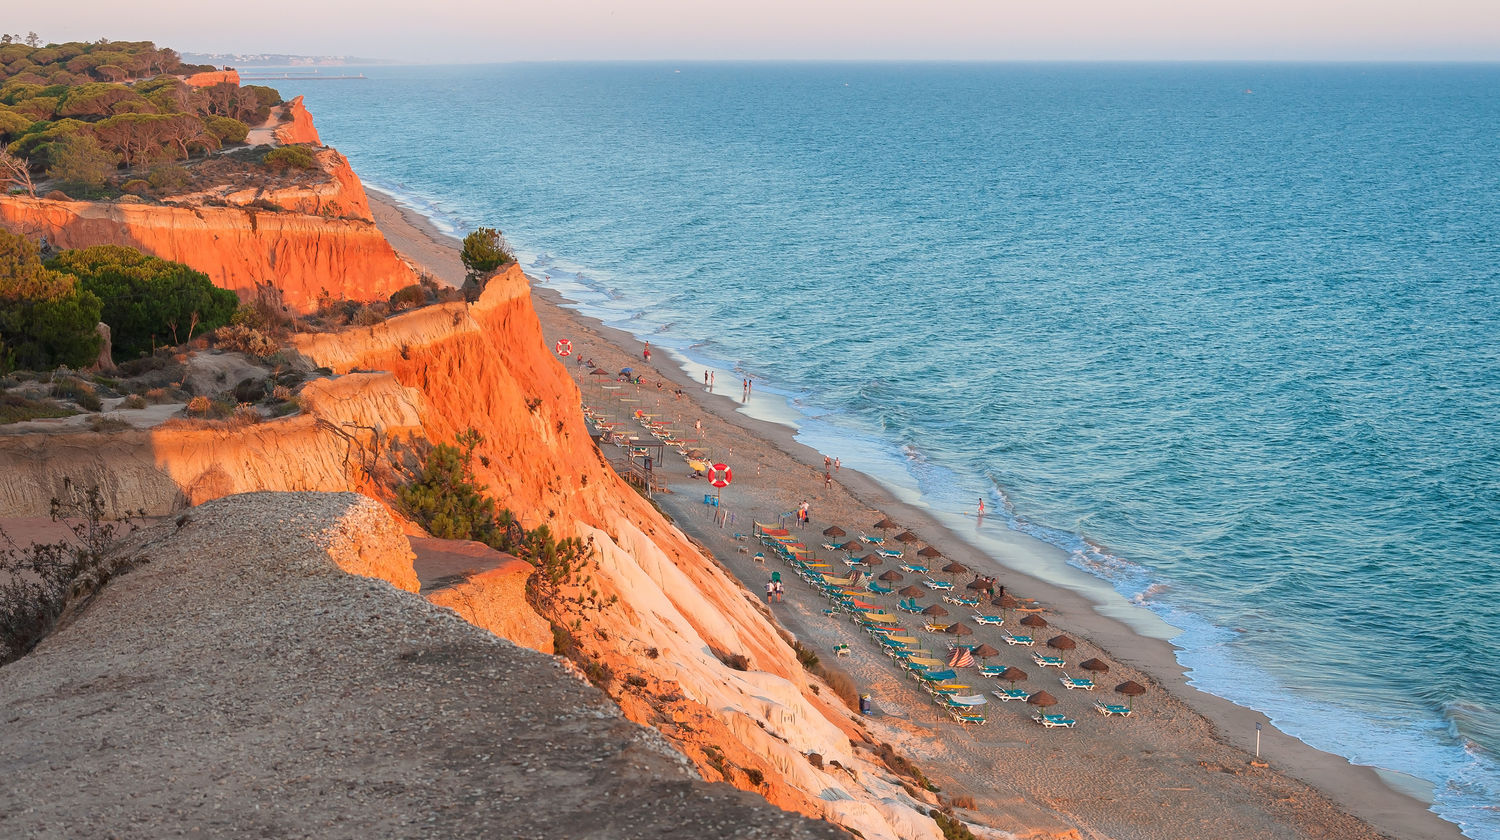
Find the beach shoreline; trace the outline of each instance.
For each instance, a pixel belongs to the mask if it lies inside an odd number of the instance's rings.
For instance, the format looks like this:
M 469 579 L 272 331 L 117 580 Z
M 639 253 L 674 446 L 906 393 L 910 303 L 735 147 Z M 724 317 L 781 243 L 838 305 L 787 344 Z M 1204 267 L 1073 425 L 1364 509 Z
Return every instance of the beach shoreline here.
M 1152 683 L 1211 723 L 1214 738 L 1243 755 L 1247 771 L 1258 723 L 1263 727 L 1262 751 L 1271 768 L 1254 770 L 1259 776 L 1281 775 L 1308 784 L 1326 796 L 1333 805 L 1391 837 L 1461 838 L 1458 828 L 1430 811 L 1428 804 L 1389 783 L 1373 768 L 1353 765 L 1341 757 L 1321 751 L 1275 729 L 1263 715 L 1190 686 L 1170 644 L 1129 625 L 1077 590 L 1006 565 L 1003 559 L 985 553 L 918 504 L 904 501 L 877 480 L 845 467 L 837 475 L 838 490 L 870 510 L 879 510 L 923 535 L 947 557 L 980 569 L 995 567 L 1003 570 L 1003 583 L 1051 607 L 1068 631 L 1107 652 L 1109 659 L 1149 675 Z M 643 365 L 651 377 L 670 382 L 705 419 L 724 428 L 715 432 L 740 443 L 745 459 L 780 471 L 781 487 L 768 480 L 759 497 L 763 507 L 785 497 L 788 482 L 802 482 L 807 496 L 817 496 L 822 483 L 824 455 L 796 441 L 794 429 L 773 421 L 747 416 L 732 395 L 740 389 L 730 381 L 715 394 L 705 394 L 682 358 L 663 354 Z M 439 279 L 456 285 L 464 278 L 455 254 L 456 242 L 418 214 L 376 190 L 369 191 L 376 220 L 398 251 Z M 568 302 L 554 291 L 533 286 L 533 299 L 547 338 L 571 337 L 577 353 L 612 363 L 623 358 L 641 366 L 641 341 L 628 333 L 607 326 L 568 307 Z M 685 531 L 714 548 L 716 555 L 735 551 L 722 532 L 714 534 L 701 517 L 693 517 L 690 497 L 682 492 L 664 502 Z M 729 565 L 753 591 L 752 571 L 735 559 Z M 852 509 L 848 500 L 828 499 L 830 508 Z M 1221 825 L 1218 836 L 1258 836 L 1251 833 L 1227 834 Z M 747 522 L 736 525 L 748 532 Z M 814 518 L 823 521 L 817 508 Z

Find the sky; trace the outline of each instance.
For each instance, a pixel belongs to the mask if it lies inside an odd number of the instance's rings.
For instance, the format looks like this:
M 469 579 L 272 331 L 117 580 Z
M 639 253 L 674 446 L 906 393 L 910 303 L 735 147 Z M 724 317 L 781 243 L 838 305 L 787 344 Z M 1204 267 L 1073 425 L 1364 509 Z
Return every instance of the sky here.
M 37 32 L 44 40 L 149 40 L 184 51 L 363 56 L 426 63 L 574 60 L 744 60 L 771 59 L 890 60 L 1285 60 L 1500 61 L 1500 0 L 983 0 L 632 0 L 628 3 L 599 0 L 263 0 L 230 4 L 157 0 L 65 0 L 55 3 L 29 3 L 2 16 L 0 32 Z

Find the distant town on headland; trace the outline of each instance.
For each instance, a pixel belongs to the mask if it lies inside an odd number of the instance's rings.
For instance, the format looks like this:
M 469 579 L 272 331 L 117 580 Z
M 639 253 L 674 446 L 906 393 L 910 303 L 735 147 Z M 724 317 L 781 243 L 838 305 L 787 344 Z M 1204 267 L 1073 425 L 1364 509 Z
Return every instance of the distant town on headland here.
M 183 52 L 182 59 L 185 63 L 206 64 L 221 66 L 246 67 L 324 66 L 371 65 L 397 64 L 395 60 L 349 56 L 312 56 L 264 53 L 256 54 L 224 53 L 203 53 Z

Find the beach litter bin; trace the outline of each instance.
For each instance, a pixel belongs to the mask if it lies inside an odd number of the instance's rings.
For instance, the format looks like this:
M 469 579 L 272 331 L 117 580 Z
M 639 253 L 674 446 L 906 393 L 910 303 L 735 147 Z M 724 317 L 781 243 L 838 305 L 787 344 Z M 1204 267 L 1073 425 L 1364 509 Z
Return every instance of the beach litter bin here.
M 872 709 L 872 699 L 870 694 L 862 694 L 859 699 L 860 713 L 866 715 L 870 714 Z

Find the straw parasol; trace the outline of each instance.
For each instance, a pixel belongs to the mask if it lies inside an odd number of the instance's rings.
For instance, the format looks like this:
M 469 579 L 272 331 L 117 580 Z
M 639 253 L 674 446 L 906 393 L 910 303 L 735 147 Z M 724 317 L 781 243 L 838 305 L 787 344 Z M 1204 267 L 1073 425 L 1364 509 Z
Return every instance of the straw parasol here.
M 924 588 L 916 585 L 910 585 L 898 590 L 898 594 L 912 598 L 925 596 L 928 592 Z
M 1133 699 L 1146 693 L 1146 688 L 1135 681 L 1127 681 L 1116 686 L 1115 691 L 1130 698 L 1130 705 L 1133 709 Z
M 1045 691 L 1039 691 L 1029 696 L 1027 700 L 1028 704 L 1034 705 L 1045 708 L 1054 705 L 1058 702 L 1056 698 Z
M 939 550 L 930 545 L 923 548 L 917 552 L 918 556 L 935 559 L 943 556 Z M 967 571 L 967 567 L 964 567 L 963 571 Z
M 1009 594 L 1005 594 L 992 599 L 990 603 L 995 606 L 1000 607 L 1005 610 L 1015 609 L 1019 605 L 1019 601 Z
M 948 610 L 939 604 L 933 604 L 922 610 L 922 614 L 934 616 L 946 616 L 950 614 Z
M 872 525 L 872 528 L 881 530 L 883 532 L 896 529 L 900 526 L 888 517 L 884 517 Z
M 1080 663 L 1079 667 L 1086 670 L 1099 673 L 1106 673 L 1110 670 L 1108 664 L 1096 658 L 1092 658 Z
M 884 564 L 884 559 L 877 554 L 872 554 L 860 559 L 860 561 L 866 565 L 871 566 L 876 566 Z
M 983 644 L 972 651 L 973 655 L 982 659 L 987 659 L 998 655 L 1000 651 L 987 644 Z
M 1000 679 L 1013 683 L 1028 679 L 1027 673 L 1020 669 L 1015 667 L 1007 667 L 999 676 Z
M 877 579 L 884 581 L 900 581 L 904 580 L 904 576 L 901 573 L 894 570 L 889 570 L 879 575 Z
M 1047 621 L 1037 614 L 1028 614 L 1020 620 L 1020 624 L 1029 628 L 1036 629 L 1043 629 L 1049 626 Z
M 904 543 L 920 542 L 920 538 L 908 530 L 909 531 L 903 531 L 894 537 L 897 541 Z
M 823 535 L 833 537 L 841 537 L 846 536 L 846 532 L 841 528 L 835 525 L 832 525 L 822 531 Z
M 942 568 L 942 571 L 948 574 L 962 574 L 968 571 L 967 567 L 955 561 L 956 562 L 951 562 Z
M 955 623 L 947 628 L 945 632 L 952 635 L 959 636 L 972 635 L 974 631 L 966 625 L 962 623 Z
M 977 579 L 968 583 L 966 589 L 989 592 L 990 583 L 983 579 Z
M 1068 651 L 1076 648 L 1076 642 L 1066 635 L 1058 635 L 1048 640 L 1047 646 L 1060 651 Z

